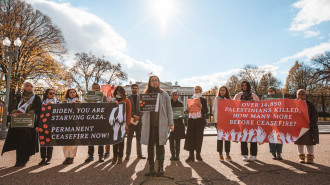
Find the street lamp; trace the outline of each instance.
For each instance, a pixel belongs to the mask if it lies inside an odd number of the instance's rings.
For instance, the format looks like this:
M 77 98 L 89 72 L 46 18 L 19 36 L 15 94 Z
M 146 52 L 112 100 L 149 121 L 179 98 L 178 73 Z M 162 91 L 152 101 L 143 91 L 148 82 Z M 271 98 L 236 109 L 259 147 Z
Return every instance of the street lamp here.
M 18 49 L 21 45 L 21 41 L 20 38 L 17 38 L 14 42 L 15 47 L 14 49 L 10 48 L 11 42 L 7 36 L 2 42 L 5 47 L 4 56 L 4 58 L 8 63 L 7 79 L 6 84 L 5 104 L 5 107 L 4 107 L 2 123 L 0 126 L 0 138 L 5 138 L 7 133 L 6 123 L 7 123 L 8 110 L 10 91 L 11 73 L 12 65 L 12 61 L 13 57 L 16 58 Z

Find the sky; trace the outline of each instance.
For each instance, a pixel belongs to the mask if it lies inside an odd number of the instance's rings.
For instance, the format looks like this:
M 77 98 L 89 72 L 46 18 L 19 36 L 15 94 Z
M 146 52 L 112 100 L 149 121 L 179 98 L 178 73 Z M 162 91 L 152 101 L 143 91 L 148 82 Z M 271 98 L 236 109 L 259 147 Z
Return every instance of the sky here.
M 114 63 L 122 63 L 124 71 L 128 73 L 128 80 L 122 84 L 139 81 L 147 81 L 149 72 L 159 76 L 162 82 L 177 82 L 182 86 L 192 86 L 201 85 L 205 91 L 216 85 L 224 85 L 230 76 L 238 73 L 246 64 L 252 64 L 273 72 L 281 81 L 284 87 L 288 72 L 296 60 L 309 64 L 311 58 L 330 50 L 330 0 L 204 0 L 73 0 L 25 0 L 34 7 L 50 17 L 54 23 L 62 30 L 69 53 L 65 58 L 66 64 L 70 66 L 74 61 L 74 53 L 91 51 L 97 56 L 104 57 Z

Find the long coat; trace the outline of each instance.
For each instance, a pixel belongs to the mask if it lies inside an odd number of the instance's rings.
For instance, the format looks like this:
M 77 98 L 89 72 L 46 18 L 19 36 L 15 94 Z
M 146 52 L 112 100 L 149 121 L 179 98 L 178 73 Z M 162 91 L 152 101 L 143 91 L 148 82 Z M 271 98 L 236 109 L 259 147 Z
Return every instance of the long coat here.
M 319 143 L 319 132 L 317 123 L 318 119 L 318 115 L 317 110 L 315 106 L 311 101 L 307 100 L 306 101 L 308 111 L 310 123 L 310 129 L 295 142 L 295 144 L 302 145 L 315 145 Z
M 159 96 L 159 145 L 165 145 L 168 137 L 169 125 L 174 126 L 173 119 L 173 114 L 170 100 L 169 96 L 166 92 L 162 91 Z M 148 145 L 149 141 L 150 125 L 150 112 L 143 112 L 142 119 L 142 128 L 141 141 L 140 139 L 141 144 Z
M 39 152 L 38 140 L 35 128 L 11 128 L 11 126 L 10 125 L 7 135 L 2 152 L 2 154 L 9 151 L 16 150 L 19 148 L 23 148 L 24 154 L 25 156 L 29 156 L 33 155 L 38 152 Z M 26 112 L 30 112 L 28 111 L 34 110 L 36 118 L 35 121 L 34 127 L 38 127 L 39 123 L 39 116 L 41 108 L 41 98 L 37 95 L 35 95 L 35 98 L 31 105 L 27 108 Z M 17 95 L 14 100 L 14 104 L 9 112 L 13 111 L 13 109 L 17 109 L 18 104 L 21 99 L 21 95 Z
M 170 134 L 169 138 L 180 139 L 184 139 L 185 137 L 185 127 L 183 123 L 183 118 L 177 118 L 179 119 L 174 119 L 174 131 L 170 133 Z M 171 101 L 172 108 L 175 107 L 184 107 L 182 103 L 178 101 L 176 102 Z

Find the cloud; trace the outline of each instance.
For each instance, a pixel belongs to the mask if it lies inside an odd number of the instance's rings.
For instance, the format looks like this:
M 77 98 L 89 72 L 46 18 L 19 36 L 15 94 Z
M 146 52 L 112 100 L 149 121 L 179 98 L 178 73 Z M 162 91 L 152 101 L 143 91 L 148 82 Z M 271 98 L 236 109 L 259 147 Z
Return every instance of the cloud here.
M 126 45 L 125 39 L 118 34 L 108 23 L 95 15 L 88 12 L 88 9 L 84 8 L 78 8 L 73 6 L 69 3 L 61 2 L 55 2 L 43 0 L 27 0 L 27 2 L 31 3 L 33 7 L 39 10 L 47 15 L 51 18 L 53 23 L 61 29 L 66 41 L 69 51 L 70 49 L 69 56 L 65 57 L 66 63 L 70 66 L 73 61 L 74 53 L 81 52 L 87 52 L 92 51 L 95 55 L 100 57 L 103 56 L 111 61 L 118 62 L 123 65 L 123 69 L 127 72 L 130 79 L 141 80 L 147 77 L 147 73 L 152 72 L 158 75 L 163 71 L 163 67 L 158 65 L 147 59 L 144 61 L 137 60 L 129 56 L 125 53 Z
M 305 58 L 310 59 L 316 56 L 317 55 L 323 54 L 325 52 L 330 50 L 330 39 L 328 42 L 324 43 L 322 43 L 313 47 L 304 49 L 304 50 L 295 54 L 291 56 L 285 57 L 280 59 L 280 61 L 275 64 L 277 64 L 286 62 L 290 60 Z
M 321 23 L 326 21 L 330 21 L 330 1 L 328 0 L 301 0 L 293 4 L 294 8 L 300 9 L 298 13 L 291 24 L 290 31 L 304 31 L 313 26 Z
M 242 69 L 232 69 L 225 72 L 219 72 L 208 75 L 198 76 L 193 77 L 184 79 L 180 81 L 180 84 L 188 86 L 194 86 L 198 85 L 202 86 L 202 88 L 206 90 L 211 88 L 216 85 L 217 86 L 225 85 L 228 79 L 233 75 L 237 75 Z M 276 70 L 280 69 L 279 68 L 279 67 L 272 65 L 267 65 L 263 66 L 260 66 L 258 67 L 267 71 L 271 71 L 275 76 L 277 75 Z
M 306 31 L 304 32 L 305 36 L 303 37 L 308 38 L 318 36 L 320 33 L 320 31 Z

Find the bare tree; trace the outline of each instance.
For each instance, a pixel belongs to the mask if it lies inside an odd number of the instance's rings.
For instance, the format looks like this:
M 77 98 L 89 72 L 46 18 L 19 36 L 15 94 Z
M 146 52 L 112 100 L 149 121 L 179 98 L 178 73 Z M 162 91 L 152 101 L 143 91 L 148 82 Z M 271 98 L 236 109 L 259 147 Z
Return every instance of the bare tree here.
M 262 77 L 266 72 L 264 69 L 258 68 L 258 67 L 254 65 L 249 64 L 245 66 L 239 74 L 239 78 L 240 76 L 241 80 L 245 80 L 249 82 L 251 85 L 252 91 L 253 89 L 256 94 L 261 94 L 258 91 L 258 86 L 260 81 Z
M 281 85 L 281 81 L 275 77 L 272 73 L 272 72 L 268 71 L 270 72 L 268 72 L 262 76 L 262 77 L 258 85 L 258 92 L 261 94 L 267 94 L 267 91 L 270 86 L 279 87 Z
M 239 92 L 240 90 L 240 80 L 236 75 L 232 75 L 227 81 L 226 84 L 227 89 L 228 87 L 229 93 L 232 97 L 233 96 Z
M 312 60 L 313 65 L 316 67 L 314 75 L 318 77 L 318 81 L 324 82 L 327 87 L 330 77 L 330 52 L 328 51 L 324 53 L 324 54 L 313 57 Z
M 48 78 L 55 74 L 59 74 L 58 70 L 63 67 L 60 63 L 53 59 L 66 53 L 64 38 L 61 31 L 57 26 L 53 24 L 50 18 L 39 11 L 33 9 L 31 5 L 23 1 L 17 0 L 0 0 L 0 35 L 3 37 L 7 37 L 12 41 L 19 37 L 23 43 L 18 50 L 18 57 L 13 62 L 11 88 L 13 93 L 17 89 L 19 90 L 25 80 L 30 79 L 42 78 L 44 77 Z M 1 60 L 0 61 L 0 72 L 7 75 L 8 67 L 6 61 L 2 60 L 3 56 L 0 56 Z M 0 47 L 0 55 L 3 53 L 4 47 Z

